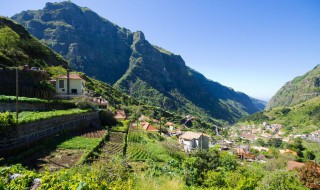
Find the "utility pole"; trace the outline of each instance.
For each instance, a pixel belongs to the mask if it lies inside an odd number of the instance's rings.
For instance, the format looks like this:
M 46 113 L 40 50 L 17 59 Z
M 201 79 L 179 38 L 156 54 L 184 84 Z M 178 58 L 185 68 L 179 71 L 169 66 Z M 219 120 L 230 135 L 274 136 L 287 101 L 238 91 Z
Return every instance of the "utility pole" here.
M 18 84 L 19 86 L 18 81 L 18 66 L 17 64 L 16 71 L 16 125 L 18 125 L 18 116 L 19 112 L 18 107 L 18 103 L 19 91 Z

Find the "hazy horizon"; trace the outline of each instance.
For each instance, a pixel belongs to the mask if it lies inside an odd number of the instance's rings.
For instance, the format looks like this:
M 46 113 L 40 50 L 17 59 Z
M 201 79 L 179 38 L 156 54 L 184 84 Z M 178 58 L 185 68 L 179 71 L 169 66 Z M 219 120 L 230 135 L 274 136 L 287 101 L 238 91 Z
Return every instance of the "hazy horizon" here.
M 114 1 L 98 0 L 94 1 L 74 0 L 72 2 L 82 7 L 87 7 L 96 12 L 101 16 L 120 26 L 135 31 L 139 30 L 144 32 L 146 38 L 150 43 L 161 47 L 182 56 L 188 66 L 194 69 L 210 79 L 259 99 L 267 101 L 287 82 L 297 76 L 302 75 L 320 63 L 320 34 L 320 1 L 300 1 L 296 0 L 270 1 L 265 0 L 257 1 L 251 0 L 235 1 L 213 1 L 205 0 L 200 3 L 194 2 L 164 0 L 159 2 L 153 2 L 145 0 L 135 1 Z M 10 17 L 24 10 L 33 10 L 42 9 L 47 1 L 42 0 L 34 1 L 13 0 L 9 1 L 4 0 L 0 9 L 1 15 Z

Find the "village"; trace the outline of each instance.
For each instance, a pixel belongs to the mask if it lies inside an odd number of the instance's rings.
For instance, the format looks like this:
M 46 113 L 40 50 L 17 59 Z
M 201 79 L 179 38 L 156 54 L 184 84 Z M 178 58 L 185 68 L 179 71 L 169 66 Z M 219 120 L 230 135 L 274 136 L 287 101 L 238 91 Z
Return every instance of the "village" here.
M 157 133 L 168 138 L 176 138 L 183 151 L 190 153 L 197 149 L 202 149 L 207 150 L 211 147 L 215 146 L 219 148 L 220 151 L 226 151 L 237 156 L 241 160 L 245 160 L 249 162 L 266 162 L 269 149 L 268 144 L 273 143 L 277 144 L 288 143 L 294 139 L 300 138 L 306 140 L 316 142 L 320 142 L 320 129 L 309 134 L 287 134 L 285 133 L 281 124 L 270 124 L 266 122 L 256 125 L 244 125 L 228 129 L 228 136 L 221 136 L 217 127 L 212 130 L 211 135 L 201 132 L 192 131 L 183 123 L 176 124 L 170 121 L 166 121 L 166 123 L 160 120 L 141 115 L 138 120 L 133 122 L 132 126 L 151 133 Z M 85 82 L 79 74 L 69 73 L 68 70 L 67 75 L 59 76 L 50 81 L 56 88 L 57 93 L 56 98 L 67 98 L 86 96 L 100 109 L 108 109 L 108 103 L 103 97 L 91 97 L 89 92 L 85 92 Z M 130 119 L 124 110 L 114 110 L 114 118 L 120 121 Z M 288 161 L 288 169 L 291 170 L 297 167 L 301 167 L 305 164 L 295 161 Z M 298 153 L 293 150 L 287 149 L 279 149 L 280 154 L 290 154 L 294 156 L 298 156 Z M 192 122 L 192 117 L 187 114 L 185 122 Z

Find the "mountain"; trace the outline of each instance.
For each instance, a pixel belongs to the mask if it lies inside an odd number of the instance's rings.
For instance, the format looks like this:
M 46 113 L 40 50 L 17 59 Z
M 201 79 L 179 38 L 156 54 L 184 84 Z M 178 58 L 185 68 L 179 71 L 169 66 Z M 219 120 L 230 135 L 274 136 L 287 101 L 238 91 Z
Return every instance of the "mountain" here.
M 261 100 L 251 97 L 250 98 L 251 100 L 255 106 L 261 110 L 265 109 L 266 106 L 268 102 Z
M 48 47 L 40 42 L 35 38 L 21 25 L 16 23 L 12 20 L 4 17 L 0 17 L 0 64 L 3 66 L 12 66 L 29 64 L 29 66 L 47 66 L 58 65 L 62 66 L 66 68 L 68 64 L 61 56 L 53 51 Z
M 274 107 L 283 106 L 291 106 L 305 101 L 313 98 L 320 95 L 320 64 L 313 69 L 305 74 L 301 76 L 299 76 L 288 82 L 272 97 L 268 104 L 266 108 L 269 109 Z
M 101 17 L 94 12 L 87 8 L 80 7 L 70 2 L 63 2 L 59 3 L 47 3 L 44 9 L 35 11 L 24 11 L 11 17 L 23 25 L 31 33 L 69 61 L 72 69 L 82 71 L 88 75 L 102 81 L 107 82 L 135 97 L 138 100 L 145 104 L 158 106 L 182 114 L 189 114 L 210 120 L 211 116 L 216 119 L 231 122 L 246 115 L 254 113 L 261 110 L 261 106 L 257 106 L 246 94 L 235 91 L 216 82 L 207 79 L 201 74 L 187 66 L 181 56 L 172 53 L 164 49 L 149 43 L 141 31 L 135 32 L 120 27 Z
M 258 124 L 264 122 L 272 123 L 276 124 L 276 123 L 284 125 L 286 129 L 290 131 L 292 130 L 297 133 L 309 133 L 318 130 L 320 127 L 320 96 L 314 98 L 293 106 L 291 107 L 279 107 L 271 108 L 267 110 L 253 114 L 254 115 L 247 116 L 241 119 L 240 122 L 251 122 Z

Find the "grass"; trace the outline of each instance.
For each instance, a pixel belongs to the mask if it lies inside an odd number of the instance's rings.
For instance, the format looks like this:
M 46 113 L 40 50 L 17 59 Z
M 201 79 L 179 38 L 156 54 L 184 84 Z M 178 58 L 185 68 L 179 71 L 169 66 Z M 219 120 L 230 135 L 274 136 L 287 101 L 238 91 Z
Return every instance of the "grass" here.
M 19 102 L 35 103 L 46 103 L 50 102 L 49 100 L 36 98 L 20 97 L 18 98 Z M 12 96 L 0 95 L 0 102 L 15 102 L 16 100 L 16 96 Z
M 312 150 L 314 153 L 316 157 L 315 158 L 315 162 L 319 164 L 320 164 L 320 148 L 319 143 L 316 142 L 306 141 L 305 140 L 302 142 L 304 147 L 308 150 Z
M 165 177 L 167 176 L 153 177 L 147 177 L 142 175 L 137 177 L 136 176 L 134 187 L 134 189 L 149 189 L 166 190 L 170 189 L 171 190 L 179 190 L 188 189 L 185 185 L 183 180 L 178 177 L 173 178 Z
M 67 149 L 83 149 L 90 150 L 94 148 L 98 145 L 101 140 L 101 138 L 89 138 L 81 137 L 77 136 L 77 137 L 72 138 L 66 141 L 65 141 L 57 146 L 58 148 Z
M 127 154 L 127 155 L 130 160 L 139 161 L 144 161 L 151 158 L 151 155 L 148 149 L 145 145 L 137 143 L 130 143 L 128 147 Z
M 37 112 L 31 111 L 26 111 L 19 113 L 19 123 L 21 124 L 28 123 L 40 120 L 47 119 L 60 116 L 77 114 L 89 112 L 90 111 L 89 109 L 85 110 L 77 109 L 70 109 L 68 110 L 61 110 L 47 111 L 41 112 L 35 111 Z M 11 112 L 12 115 L 15 116 L 15 112 Z

